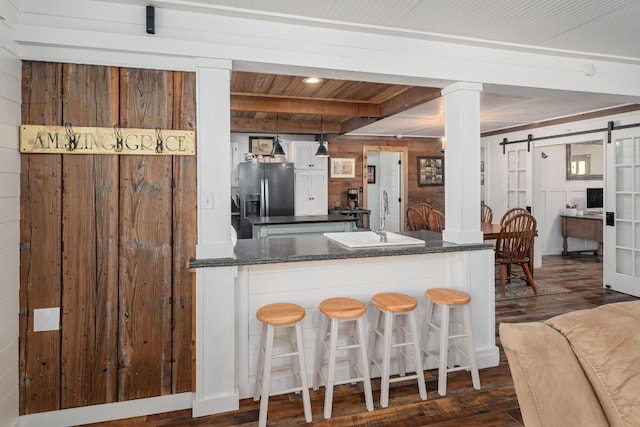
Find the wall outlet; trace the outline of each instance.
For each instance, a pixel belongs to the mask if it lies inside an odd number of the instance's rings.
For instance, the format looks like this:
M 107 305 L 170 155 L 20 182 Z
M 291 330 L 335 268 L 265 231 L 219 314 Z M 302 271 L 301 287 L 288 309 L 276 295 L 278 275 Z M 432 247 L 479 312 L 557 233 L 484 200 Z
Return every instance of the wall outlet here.
M 54 308 L 34 309 L 33 314 L 33 328 L 34 332 L 42 331 L 59 330 L 60 328 L 60 307 L 52 307 Z

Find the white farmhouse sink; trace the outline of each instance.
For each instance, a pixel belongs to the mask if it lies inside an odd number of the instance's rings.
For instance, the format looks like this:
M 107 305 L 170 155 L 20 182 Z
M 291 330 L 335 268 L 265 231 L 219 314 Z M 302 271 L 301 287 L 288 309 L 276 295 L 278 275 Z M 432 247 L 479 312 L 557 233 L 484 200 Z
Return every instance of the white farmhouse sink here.
M 406 246 L 425 246 L 425 241 L 391 232 L 387 232 L 387 242 L 380 241 L 380 236 L 372 231 L 362 231 L 360 232 L 340 232 L 324 233 L 325 237 L 350 249 L 361 248 L 389 247 Z

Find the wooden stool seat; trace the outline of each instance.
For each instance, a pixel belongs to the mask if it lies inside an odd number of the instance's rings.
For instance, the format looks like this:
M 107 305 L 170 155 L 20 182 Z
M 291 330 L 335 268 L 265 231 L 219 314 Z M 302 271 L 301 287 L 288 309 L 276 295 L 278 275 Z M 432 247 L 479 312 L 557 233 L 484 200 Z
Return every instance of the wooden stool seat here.
M 417 301 L 413 298 L 407 295 L 396 293 L 380 293 L 372 296 L 372 304 L 377 308 L 381 310 L 388 311 L 396 313 L 413 311 L 417 306 Z
M 305 317 L 305 310 L 298 305 L 289 303 L 273 303 L 265 306 L 259 309 L 256 314 L 257 319 L 263 323 L 279 326 L 281 326 L 293 324 L 301 320 Z
M 258 427 L 266 427 L 269 396 L 296 392 L 301 392 L 305 419 L 308 423 L 312 421 L 312 413 L 307 378 L 307 374 L 302 334 L 301 321 L 305 316 L 305 309 L 299 305 L 288 303 L 274 303 L 261 307 L 256 313 L 256 317 L 262 324 L 258 362 L 258 366 L 255 385 L 254 400 L 260 400 Z M 272 360 L 283 358 L 289 359 L 293 357 L 297 358 L 297 363 L 293 363 L 292 370 L 297 383 L 290 389 L 275 391 L 271 390 L 271 380 Z M 276 327 L 289 329 L 289 341 L 290 348 L 278 353 L 274 352 L 274 339 Z
M 391 383 L 413 379 L 417 381 L 420 398 L 426 400 L 427 396 L 418 334 L 415 317 L 415 309 L 418 303 L 412 296 L 396 293 L 380 293 L 372 296 L 372 304 L 377 308 L 375 318 L 372 327 L 368 353 L 371 363 L 379 369 L 381 378 L 380 407 L 387 408 L 389 401 L 389 387 Z M 398 369 L 399 377 L 391 378 L 391 361 L 393 348 L 400 353 L 398 359 Z M 374 356 L 377 340 L 382 340 L 382 355 L 379 359 Z M 413 363 L 415 374 L 406 376 L 406 361 Z M 398 320 L 396 325 L 394 328 L 394 320 Z M 396 336 L 393 340 L 394 331 Z
M 471 301 L 471 297 L 465 292 L 453 289 L 439 288 L 433 288 L 435 289 L 430 289 L 425 292 L 425 297 L 437 304 L 460 305 L 467 304 Z
M 353 319 L 362 316 L 366 311 L 366 305 L 360 301 L 350 298 L 339 297 L 335 298 L 332 298 L 322 301 L 319 307 L 320 311 L 325 315 L 333 318 L 342 319 Z
M 471 300 L 470 295 L 463 291 L 445 288 L 435 288 L 425 291 L 427 302 L 421 339 L 423 354 L 432 358 L 438 362 L 438 393 L 442 396 L 446 396 L 447 378 L 447 373 L 463 370 L 471 371 L 473 387 L 480 390 L 480 382 L 472 334 L 472 328 L 469 307 Z M 429 349 L 429 339 L 431 330 L 439 332 L 438 341 L 438 349 L 433 350 Z M 453 308 L 461 312 L 462 322 L 455 323 L 449 314 Z M 432 318 L 436 304 L 440 309 L 440 320 L 437 324 Z M 466 365 L 458 364 L 461 359 L 458 355 L 464 357 Z M 457 334 L 454 327 L 461 323 L 460 330 Z M 464 340 L 463 344 L 455 345 L 460 340 Z
M 366 407 L 369 412 L 374 409 L 364 327 L 363 318 L 366 311 L 366 305 L 360 301 L 351 298 L 337 297 L 324 300 L 319 305 L 320 311 L 324 314 L 317 343 L 314 367 L 313 389 L 318 390 L 322 379 L 325 385 L 324 416 L 325 420 L 331 418 L 334 386 L 344 384 L 363 383 Z M 348 378 L 336 380 L 336 364 L 339 352 L 350 352 L 351 357 L 349 361 Z M 349 330 L 339 330 L 340 322 L 348 324 Z M 347 335 L 345 342 L 339 343 L 339 334 Z M 326 376 L 322 369 L 323 365 L 327 365 Z

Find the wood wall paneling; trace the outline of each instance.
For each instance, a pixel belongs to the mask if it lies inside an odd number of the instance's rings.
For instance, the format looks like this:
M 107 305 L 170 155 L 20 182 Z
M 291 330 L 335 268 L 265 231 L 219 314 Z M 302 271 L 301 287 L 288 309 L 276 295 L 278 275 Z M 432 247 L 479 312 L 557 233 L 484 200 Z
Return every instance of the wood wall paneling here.
M 187 268 L 187 260 L 195 255 L 196 227 L 196 156 L 150 156 L 22 154 L 21 197 L 20 382 L 20 413 L 25 414 L 181 392 L 193 390 L 193 279 Z M 67 122 L 77 126 L 112 126 L 195 130 L 195 73 L 188 73 L 24 61 L 23 66 L 23 91 L 22 120 L 24 124 L 62 125 Z M 33 333 L 33 308 L 61 307 L 61 330 Z
M 194 281 L 196 276 L 185 268 L 190 258 L 195 256 L 197 228 L 197 191 L 196 187 L 197 165 L 196 156 L 175 156 L 173 160 L 173 177 L 174 181 L 173 194 L 173 311 L 172 337 L 174 362 L 173 367 L 172 392 L 177 393 L 195 390 L 195 372 L 193 368 L 195 361 L 195 315 L 193 299 L 195 295 Z M 174 99 L 173 118 L 174 128 L 195 130 L 196 120 L 196 78 L 195 73 L 175 72 L 174 77 Z
M 408 171 L 408 196 L 407 207 L 423 202 L 427 203 L 444 212 L 444 186 L 419 187 L 417 176 L 417 156 L 440 156 L 444 154 L 440 151 L 441 143 L 439 138 L 405 138 L 400 140 L 393 138 L 371 137 L 352 138 L 341 137 L 330 140 L 330 156 L 340 158 L 356 158 L 356 177 L 352 179 L 333 178 L 329 177 L 328 199 L 330 210 L 336 201 L 340 201 L 343 206 L 347 203 L 346 194 L 348 188 L 360 188 L 363 184 L 362 176 L 363 166 L 362 149 L 363 145 L 371 145 L 393 147 L 408 147 L 409 153 L 409 159 L 406 167 Z M 362 193 L 360 193 L 360 202 L 362 205 Z
M 61 219 L 62 155 L 46 155 L 36 156 L 21 156 L 21 238 L 20 268 L 21 272 L 20 305 L 20 414 L 26 414 L 60 409 L 60 330 L 33 332 L 33 309 L 61 306 Z M 47 63 L 26 63 L 23 69 L 22 80 L 22 124 L 59 124 L 62 117 L 61 98 L 62 90 L 60 65 Z
M 172 158 L 161 156 L 121 156 L 120 231 L 120 329 L 119 333 L 120 369 L 119 401 L 167 394 L 171 393 L 172 327 L 172 260 Z M 121 122 L 124 127 L 153 128 L 170 128 L 172 120 L 173 94 L 172 73 L 155 70 L 121 69 Z
M 117 401 L 117 300 L 118 296 L 117 258 L 118 156 L 110 155 L 63 155 L 63 210 L 62 225 L 63 233 L 62 320 L 61 409 Z M 118 99 L 111 94 L 118 94 L 117 70 L 107 67 L 64 64 L 62 68 L 64 85 L 63 100 L 63 122 L 85 126 L 113 126 L 118 120 Z

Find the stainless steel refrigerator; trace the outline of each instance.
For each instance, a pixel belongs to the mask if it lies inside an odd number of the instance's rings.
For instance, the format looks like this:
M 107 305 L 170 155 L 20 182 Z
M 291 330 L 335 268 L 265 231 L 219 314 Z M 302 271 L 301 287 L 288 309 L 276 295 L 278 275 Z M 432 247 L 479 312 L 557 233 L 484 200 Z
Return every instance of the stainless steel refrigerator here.
M 294 163 L 239 163 L 239 188 L 240 222 L 239 238 L 252 238 L 252 226 L 248 219 L 250 217 L 263 216 L 294 216 Z

